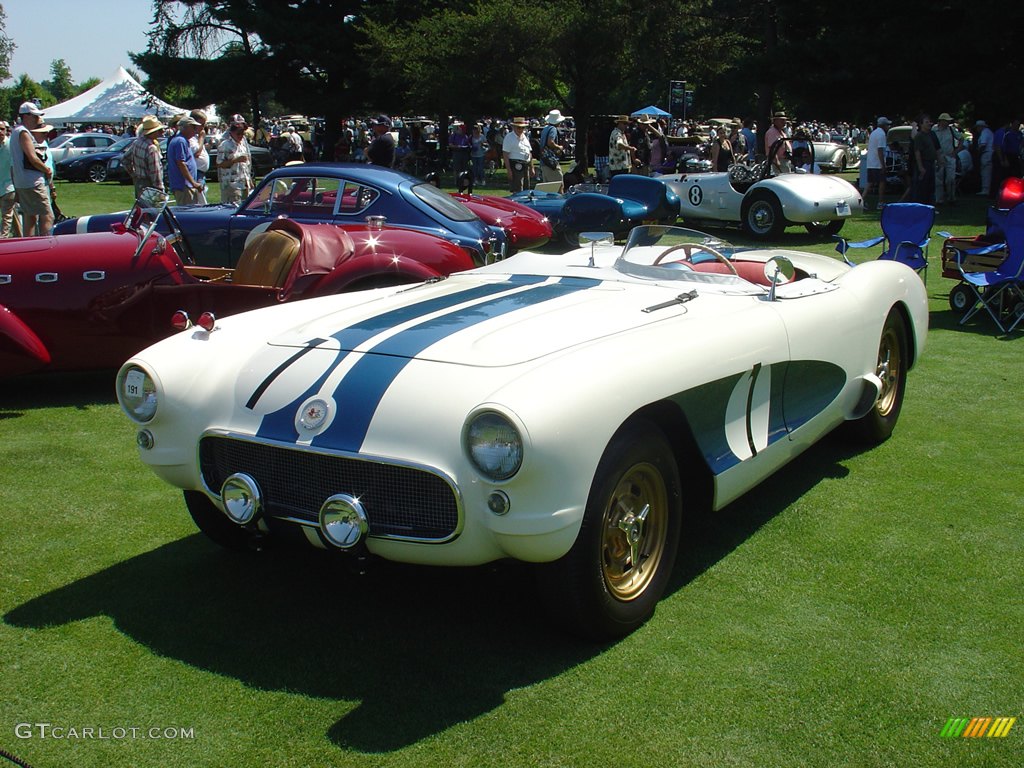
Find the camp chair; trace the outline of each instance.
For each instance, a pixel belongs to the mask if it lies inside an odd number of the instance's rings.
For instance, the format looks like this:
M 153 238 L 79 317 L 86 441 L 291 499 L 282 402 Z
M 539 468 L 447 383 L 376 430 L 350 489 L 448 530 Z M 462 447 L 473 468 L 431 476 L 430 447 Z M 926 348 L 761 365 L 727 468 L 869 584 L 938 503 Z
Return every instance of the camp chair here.
M 996 243 L 985 247 L 956 252 L 957 264 L 963 279 L 973 293 L 974 303 L 961 319 L 960 324 L 964 324 L 975 314 L 983 309 L 987 311 L 1001 331 L 1005 334 L 1011 333 L 1024 317 L 1024 290 L 1021 283 L 1024 272 L 1024 205 L 1019 205 L 1008 212 L 1004 225 L 1005 243 Z M 976 272 L 964 270 L 964 255 L 980 256 L 1005 247 L 1007 254 L 1005 259 L 994 271 Z M 1003 323 L 1011 321 L 1008 326 Z
M 850 242 L 840 237 L 834 236 L 838 242 L 836 248 L 848 265 L 854 265 L 846 256 L 848 248 L 870 248 L 885 242 L 879 260 L 893 260 L 904 264 L 915 270 L 926 282 L 928 262 L 927 249 L 930 239 L 930 230 L 935 218 L 936 212 L 933 206 L 916 203 L 894 203 L 883 206 L 880 223 L 883 235 L 872 239 L 856 242 Z

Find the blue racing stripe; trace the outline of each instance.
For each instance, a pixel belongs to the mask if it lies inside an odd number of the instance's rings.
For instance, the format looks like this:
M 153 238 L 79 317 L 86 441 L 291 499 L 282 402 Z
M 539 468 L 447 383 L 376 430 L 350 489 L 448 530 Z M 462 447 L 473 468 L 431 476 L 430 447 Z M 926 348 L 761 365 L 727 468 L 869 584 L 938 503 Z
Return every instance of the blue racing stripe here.
M 477 305 L 457 309 L 450 313 L 424 322 L 383 341 L 369 350 L 340 382 L 333 395 L 341 412 L 328 429 L 312 440 L 314 446 L 357 452 L 361 448 L 371 421 L 384 394 L 400 373 L 417 354 L 441 340 L 484 321 L 599 285 L 600 280 L 564 278 L 557 283 L 545 285 Z
M 466 302 L 517 289 L 523 286 L 536 284 L 548 279 L 543 276 L 524 275 L 511 277 L 501 282 L 478 286 L 465 290 L 397 308 L 362 320 L 331 335 L 340 345 L 335 358 L 321 375 L 290 402 L 281 408 L 264 416 L 256 435 L 263 438 L 293 442 L 299 438 L 294 425 L 296 411 L 304 401 L 320 390 L 326 380 L 348 355 L 349 351 L 390 327 Z M 261 396 L 270 382 L 264 381 L 257 390 Z M 269 375 L 276 378 L 282 371 L 276 370 Z M 258 398 L 250 398 L 254 407 Z

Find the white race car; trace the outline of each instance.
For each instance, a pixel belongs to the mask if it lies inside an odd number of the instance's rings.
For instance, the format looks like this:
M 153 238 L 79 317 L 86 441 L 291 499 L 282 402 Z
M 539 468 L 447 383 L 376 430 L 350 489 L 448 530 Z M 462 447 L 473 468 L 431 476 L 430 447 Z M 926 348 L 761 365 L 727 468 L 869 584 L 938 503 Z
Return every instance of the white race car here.
M 680 217 L 685 222 L 713 221 L 727 223 L 739 223 L 751 235 L 762 238 L 776 238 L 788 225 L 802 225 L 811 233 L 828 237 L 839 232 L 845 220 L 862 211 L 863 203 L 860 191 L 848 182 L 835 176 L 812 173 L 789 173 L 772 176 L 770 163 L 762 162 L 751 168 L 735 164 L 729 171 L 700 174 L 671 174 L 658 177 L 678 195 L 680 202 Z
M 257 540 L 289 537 L 326 550 L 421 564 L 472 565 L 509 558 L 536 564 L 542 598 L 557 619 L 586 636 L 613 637 L 629 632 L 651 616 L 671 574 L 685 515 L 725 506 L 842 423 L 871 443 L 887 439 L 900 413 L 908 372 L 924 348 L 928 317 L 925 289 L 914 271 L 893 261 L 874 261 L 852 268 L 835 259 L 793 251 L 736 248 L 697 232 L 667 225 L 634 228 L 624 250 L 591 234 L 591 245 L 557 256 L 524 252 L 492 265 L 401 290 L 390 288 L 306 300 L 207 322 L 148 348 L 123 365 L 116 380 L 120 405 L 137 426 L 138 455 L 162 478 L 182 490 L 198 528 L 225 547 L 245 549 Z

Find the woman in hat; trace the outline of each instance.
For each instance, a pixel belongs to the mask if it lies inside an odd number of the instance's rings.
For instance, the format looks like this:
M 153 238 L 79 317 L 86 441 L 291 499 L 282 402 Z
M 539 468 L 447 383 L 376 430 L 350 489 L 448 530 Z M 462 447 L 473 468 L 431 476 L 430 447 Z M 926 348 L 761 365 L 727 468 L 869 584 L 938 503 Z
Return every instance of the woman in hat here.
M 136 132 L 136 138 L 125 151 L 123 158 L 123 164 L 133 179 L 136 199 L 146 187 L 151 187 L 166 193 L 163 172 L 163 164 L 158 142 L 166 127 L 154 115 L 145 115 Z
M 547 182 L 558 182 L 561 186 L 563 183 L 563 174 L 560 162 L 565 148 L 558 142 L 558 127 L 565 119 L 558 109 L 552 109 L 545 118 L 546 124 L 540 135 L 541 157 L 541 165 L 542 181 Z M 560 185 L 560 192 L 565 191 Z

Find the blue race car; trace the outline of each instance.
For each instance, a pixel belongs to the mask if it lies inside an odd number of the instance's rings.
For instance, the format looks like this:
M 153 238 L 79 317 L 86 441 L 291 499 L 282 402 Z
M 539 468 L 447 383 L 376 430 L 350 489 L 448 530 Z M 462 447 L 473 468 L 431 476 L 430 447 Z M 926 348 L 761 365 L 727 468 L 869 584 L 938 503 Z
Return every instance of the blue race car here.
M 624 238 L 633 227 L 642 224 L 673 224 L 679 215 L 680 201 L 675 192 L 665 184 L 653 178 L 630 174 L 621 174 L 612 178 L 608 185 L 577 185 L 566 194 L 528 190 L 511 195 L 511 199 L 533 208 L 547 217 L 551 223 L 555 235 L 574 247 L 579 245 L 578 234 L 585 231 L 612 231 L 617 239 Z
M 264 230 L 277 218 L 284 217 L 304 223 L 363 224 L 369 217 L 383 217 L 388 224 L 441 236 L 463 247 L 478 265 L 503 255 L 505 248 L 504 230 L 486 224 L 466 207 L 432 185 L 398 171 L 370 165 L 346 163 L 317 163 L 285 166 L 269 173 L 241 205 L 175 206 L 171 209 L 194 250 L 196 263 L 203 266 L 234 267 L 250 234 Z M 58 224 L 54 230 L 57 235 L 90 232 L 109 232 L 112 226 L 124 221 L 124 212 L 69 219 Z

